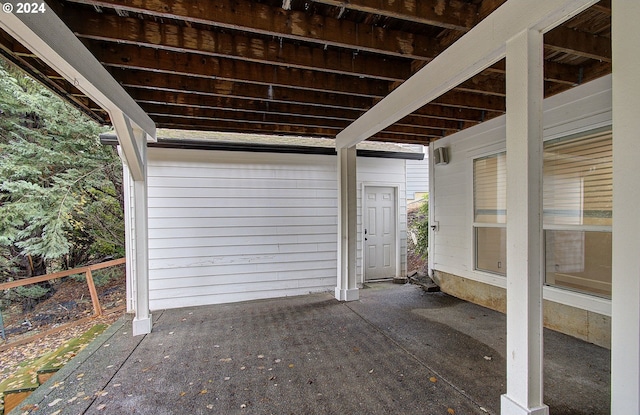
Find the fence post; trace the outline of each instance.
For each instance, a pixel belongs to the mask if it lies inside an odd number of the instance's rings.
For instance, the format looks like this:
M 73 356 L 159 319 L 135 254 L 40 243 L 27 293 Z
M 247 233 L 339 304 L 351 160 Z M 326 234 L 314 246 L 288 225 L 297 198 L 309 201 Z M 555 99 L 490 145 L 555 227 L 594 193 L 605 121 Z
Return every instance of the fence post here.
M 98 296 L 92 276 L 91 268 L 88 268 L 86 272 L 86 278 L 90 293 L 93 305 L 95 316 L 102 316 L 102 311 Z

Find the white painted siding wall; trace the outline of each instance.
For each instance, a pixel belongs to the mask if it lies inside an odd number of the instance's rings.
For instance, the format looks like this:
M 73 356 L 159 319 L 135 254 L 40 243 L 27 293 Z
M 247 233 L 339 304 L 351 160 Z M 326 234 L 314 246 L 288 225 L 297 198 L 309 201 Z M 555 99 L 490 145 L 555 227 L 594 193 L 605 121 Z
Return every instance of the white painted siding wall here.
M 315 155 L 204 151 L 150 148 L 149 153 L 149 205 L 150 309 L 171 308 L 303 294 L 320 291 L 333 291 L 336 284 L 337 196 L 336 157 Z M 358 158 L 358 180 L 388 183 L 396 179 L 404 197 L 404 160 L 395 160 Z M 401 244 L 404 259 L 407 241 Z M 401 235 L 407 234 L 401 227 Z
M 429 168 L 428 155 L 426 154 L 424 160 L 406 160 L 406 196 L 407 200 L 413 200 L 420 199 L 420 195 L 416 195 L 416 193 L 429 193 Z M 420 146 L 419 152 L 420 151 L 428 152 L 428 147 Z
M 430 146 L 430 156 L 432 161 L 434 147 L 449 146 L 450 164 L 431 167 L 432 183 L 430 207 L 433 213 L 432 221 L 439 221 L 439 231 L 430 235 L 431 256 L 433 263 L 430 268 L 500 287 L 506 287 L 505 277 L 474 270 L 473 221 L 473 159 L 506 150 L 505 135 L 505 117 L 503 116 L 439 140 Z M 544 100 L 544 140 L 552 139 L 611 125 L 611 77 L 608 76 Z M 544 294 L 547 299 L 572 306 L 610 315 L 610 301 L 551 287 L 544 287 Z

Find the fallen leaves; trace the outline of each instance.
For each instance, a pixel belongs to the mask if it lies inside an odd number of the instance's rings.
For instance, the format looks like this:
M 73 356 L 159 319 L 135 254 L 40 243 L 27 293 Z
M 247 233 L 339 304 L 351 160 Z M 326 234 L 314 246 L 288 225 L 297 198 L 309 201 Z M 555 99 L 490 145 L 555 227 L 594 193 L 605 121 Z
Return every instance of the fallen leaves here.
M 432 377 L 429 378 L 429 381 L 433 383 L 436 383 L 437 382 L 437 378 L 432 376 Z
M 447 411 L 448 414 L 453 415 L 455 414 L 455 410 L 451 408 L 448 408 Z
M 55 406 L 56 405 L 63 400 L 59 398 L 57 399 L 56 399 L 48 404 L 49 407 Z

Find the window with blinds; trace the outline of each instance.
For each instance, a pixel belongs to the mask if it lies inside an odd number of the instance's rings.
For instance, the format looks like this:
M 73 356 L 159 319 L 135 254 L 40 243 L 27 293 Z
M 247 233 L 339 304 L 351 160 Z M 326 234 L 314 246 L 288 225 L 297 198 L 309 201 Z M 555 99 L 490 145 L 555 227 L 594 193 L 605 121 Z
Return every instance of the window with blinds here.
M 611 242 L 613 169 L 612 160 L 612 138 L 610 130 L 582 136 L 550 141 L 544 145 L 544 177 L 543 181 L 545 258 L 545 282 L 549 285 L 585 292 L 606 297 L 611 296 Z
M 545 264 L 545 283 L 550 285 L 606 297 L 611 296 L 611 234 L 612 212 L 612 135 L 608 130 L 544 142 L 543 187 L 543 216 Z M 475 159 L 473 165 L 475 269 L 505 275 L 506 271 L 506 152 Z
M 506 154 L 505 152 L 474 160 L 474 222 L 481 223 L 506 224 Z
M 505 152 L 474 160 L 473 188 L 474 192 L 474 235 L 475 257 L 475 268 L 484 271 L 504 275 L 506 270 L 506 154 Z
M 553 140 L 544 144 L 544 194 L 544 225 L 584 225 L 611 226 L 612 210 L 612 141 L 610 132 L 605 132 L 578 138 Z

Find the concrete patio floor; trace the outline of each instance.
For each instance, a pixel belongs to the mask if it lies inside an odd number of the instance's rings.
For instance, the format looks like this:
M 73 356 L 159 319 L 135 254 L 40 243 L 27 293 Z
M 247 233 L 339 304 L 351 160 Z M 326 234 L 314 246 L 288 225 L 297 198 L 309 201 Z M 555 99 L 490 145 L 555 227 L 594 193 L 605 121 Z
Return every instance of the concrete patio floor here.
M 12 414 L 230 414 L 499 414 L 500 396 L 505 390 L 505 315 L 440 293 L 426 293 L 415 286 L 378 283 L 360 291 L 361 300 L 342 304 L 330 294 L 323 294 L 154 312 L 153 333 L 132 338 L 130 323 L 122 319 L 39 389 Z M 608 350 L 552 331 L 545 331 L 545 399 L 552 415 L 594 415 L 610 413 L 610 354 Z

